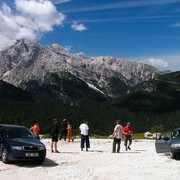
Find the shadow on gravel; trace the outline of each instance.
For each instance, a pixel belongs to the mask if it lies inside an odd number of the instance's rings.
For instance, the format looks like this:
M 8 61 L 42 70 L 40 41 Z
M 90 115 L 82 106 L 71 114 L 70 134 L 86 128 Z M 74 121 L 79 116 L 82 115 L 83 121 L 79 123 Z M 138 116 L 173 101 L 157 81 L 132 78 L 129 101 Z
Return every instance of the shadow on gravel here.
M 30 168 L 39 167 L 37 166 L 42 167 L 54 167 L 59 165 L 59 164 L 50 159 L 46 158 L 45 158 L 43 163 L 41 164 L 35 162 L 29 161 L 18 162 L 12 163 L 14 162 L 10 163 L 20 167 L 25 167 Z

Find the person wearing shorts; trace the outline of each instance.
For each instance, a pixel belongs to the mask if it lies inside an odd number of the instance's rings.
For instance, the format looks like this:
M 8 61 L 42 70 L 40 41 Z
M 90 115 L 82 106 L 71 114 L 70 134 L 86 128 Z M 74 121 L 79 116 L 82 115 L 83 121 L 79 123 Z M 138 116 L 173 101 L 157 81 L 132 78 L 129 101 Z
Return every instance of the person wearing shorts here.
M 59 132 L 58 121 L 56 118 L 54 118 L 51 125 L 50 124 L 49 130 L 49 134 L 50 134 L 52 138 L 51 147 L 51 152 L 54 153 L 52 152 L 59 153 L 58 149 L 57 151 L 57 145 Z

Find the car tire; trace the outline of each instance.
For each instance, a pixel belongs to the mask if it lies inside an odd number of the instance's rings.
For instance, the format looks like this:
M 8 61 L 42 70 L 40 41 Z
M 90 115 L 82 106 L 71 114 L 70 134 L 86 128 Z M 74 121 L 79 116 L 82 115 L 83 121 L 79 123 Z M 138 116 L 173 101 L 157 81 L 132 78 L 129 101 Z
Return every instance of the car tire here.
M 170 150 L 170 157 L 171 159 L 175 159 L 176 157 Z
M 10 163 L 9 162 L 8 157 L 8 151 L 4 148 L 2 152 L 2 162 L 6 164 Z

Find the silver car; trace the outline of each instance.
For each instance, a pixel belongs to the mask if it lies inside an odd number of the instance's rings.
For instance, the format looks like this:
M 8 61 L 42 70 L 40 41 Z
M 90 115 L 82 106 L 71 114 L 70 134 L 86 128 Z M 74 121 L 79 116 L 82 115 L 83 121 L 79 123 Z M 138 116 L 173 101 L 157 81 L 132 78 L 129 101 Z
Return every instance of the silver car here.
M 180 158 L 180 128 L 178 128 L 172 131 L 167 131 L 159 134 L 159 135 L 156 140 L 155 145 L 157 154 L 158 153 L 168 153 L 172 159 L 176 159 Z

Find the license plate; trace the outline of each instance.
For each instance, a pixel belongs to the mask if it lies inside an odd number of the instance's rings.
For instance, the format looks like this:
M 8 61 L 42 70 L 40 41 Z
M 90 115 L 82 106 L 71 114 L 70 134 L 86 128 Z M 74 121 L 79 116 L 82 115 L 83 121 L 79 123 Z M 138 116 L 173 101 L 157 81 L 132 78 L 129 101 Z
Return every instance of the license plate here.
M 28 157 L 38 157 L 40 155 L 37 153 L 26 153 L 25 156 Z

